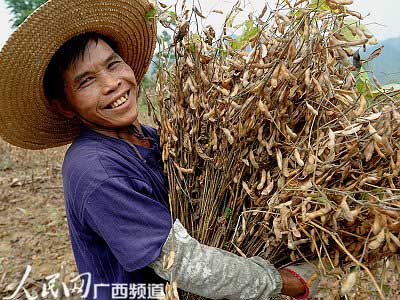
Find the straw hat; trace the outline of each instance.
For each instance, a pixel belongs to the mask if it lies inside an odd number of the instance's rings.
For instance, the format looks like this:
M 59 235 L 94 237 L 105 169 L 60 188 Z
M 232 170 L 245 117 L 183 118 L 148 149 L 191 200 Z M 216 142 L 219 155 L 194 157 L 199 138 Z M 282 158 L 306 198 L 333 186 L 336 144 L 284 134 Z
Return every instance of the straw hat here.
M 132 68 L 139 83 L 143 77 L 150 63 L 155 46 L 156 38 L 156 28 L 154 20 L 147 18 L 146 13 L 152 10 L 153 6 L 145 0 L 50 0 L 35 11 L 11 36 L 0 52 L 0 136 L 9 143 L 27 149 L 44 149 L 69 144 L 79 131 L 79 123 L 69 120 L 47 109 L 48 102 L 44 94 L 43 80 L 46 68 L 55 52 L 67 41 L 74 36 L 88 32 L 96 32 L 105 36 L 116 42 L 119 54 Z

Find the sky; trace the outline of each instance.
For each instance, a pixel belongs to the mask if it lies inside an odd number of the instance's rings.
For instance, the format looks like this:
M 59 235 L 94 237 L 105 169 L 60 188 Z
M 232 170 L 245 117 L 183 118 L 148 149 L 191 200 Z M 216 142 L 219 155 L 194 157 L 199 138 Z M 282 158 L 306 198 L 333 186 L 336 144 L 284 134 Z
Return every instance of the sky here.
M 2 46 L 12 32 L 11 25 L 9 21 L 10 17 L 11 17 L 7 9 L 6 8 L 4 0 L 0 0 L 0 47 Z
M 380 40 L 395 37 L 400 37 L 400 24 L 399 20 L 400 4 L 400 0 L 354 0 L 354 4 L 349 7 L 352 9 L 358 11 L 365 17 L 364 24 L 368 24 L 368 27 L 373 34 Z M 218 14 L 209 12 L 214 9 L 218 9 L 227 12 L 236 1 L 228 0 L 198 0 L 204 14 L 208 14 L 209 17 L 206 24 L 211 24 L 215 28 L 219 28 L 224 20 L 224 17 Z M 4 0 L 0 0 L 0 46 L 1 48 L 9 36 L 12 32 L 10 19 L 12 17 L 6 8 Z M 245 2 L 249 8 L 253 7 L 257 11 L 261 11 L 265 2 L 260 0 L 245 0 Z M 176 0 L 160 0 L 164 3 L 174 3 Z M 274 0 L 268 0 L 268 2 L 272 2 Z

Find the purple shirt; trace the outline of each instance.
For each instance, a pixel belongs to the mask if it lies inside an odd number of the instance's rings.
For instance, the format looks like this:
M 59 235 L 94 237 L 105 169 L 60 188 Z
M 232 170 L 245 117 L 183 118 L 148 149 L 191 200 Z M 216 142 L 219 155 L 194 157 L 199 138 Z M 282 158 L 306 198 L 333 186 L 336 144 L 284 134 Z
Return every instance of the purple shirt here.
M 71 242 L 78 269 L 80 274 L 91 273 L 90 293 L 87 299 L 95 299 L 95 283 L 97 287 L 97 299 L 111 300 L 111 288 L 115 283 L 125 285 L 142 283 L 150 284 L 163 282 L 147 265 L 154 261 L 159 255 L 172 225 L 168 202 L 167 178 L 163 170 L 158 138 L 154 128 L 142 126 L 144 134 L 152 143 L 152 148 L 131 145 L 123 140 L 106 136 L 84 128 L 66 153 L 63 166 L 63 179 L 65 203 Z M 135 299 L 133 291 L 127 299 Z

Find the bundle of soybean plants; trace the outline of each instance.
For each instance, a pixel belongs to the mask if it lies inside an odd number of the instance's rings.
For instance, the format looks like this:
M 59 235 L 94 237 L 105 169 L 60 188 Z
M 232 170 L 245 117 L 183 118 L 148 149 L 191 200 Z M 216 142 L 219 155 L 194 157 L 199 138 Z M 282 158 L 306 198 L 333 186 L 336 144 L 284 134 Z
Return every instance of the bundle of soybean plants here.
M 398 254 L 400 247 L 400 108 L 398 99 L 378 88 L 373 98 L 370 85 L 364 92 L 359 68 L 351 63 L 356 49 L 364 47 L 374 38 L 360 22 L 362 15 L 348 8 L 349 0 L 292 1 L 284 0 L 271 7 L 267 3 L 261 14 L 249 16 L 242 26 L 242 34 L 232 35 L 227 33 L 240 9 L 240 3 L 235 4 L 219 31 L 209 26 L 199 30 L 200 23 L 205 17 L 198 6 L 188 10 L 183 2 L 181 15 L 167 11 L 172 8 L 162 4 L 157 14 L 164 26 L 174 29 L 173 45 L 166 47 L 158 62 L 157 91 L 161 144 L 163 148 L 163 158 L 169 178 L 171 211 L 197 240 L 208 245 L 221 248 L 246 257 L 261 256 L 279 266 L 297 262 L 319 259 L 323 270 L 351 264 L 366 271 L 382 299 L 383 293 L 368 267 L 378 260 Z M 372 53 L 368 61 L 379 55 L 380 50 Z

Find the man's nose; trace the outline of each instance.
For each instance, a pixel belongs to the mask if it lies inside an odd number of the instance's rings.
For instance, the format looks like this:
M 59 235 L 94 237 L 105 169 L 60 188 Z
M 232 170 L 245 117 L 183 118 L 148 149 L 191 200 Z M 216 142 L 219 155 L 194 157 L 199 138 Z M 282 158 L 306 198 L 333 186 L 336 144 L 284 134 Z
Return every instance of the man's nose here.
M 118 89 L 122 82 L 120 78 L 111 73 L 107 73 L 109 72 L 102 74 L 102 78 L 101 83 L 102 81 L 102 86 L 103 94 L 105 94 L 106 95 L 111 93 Z

